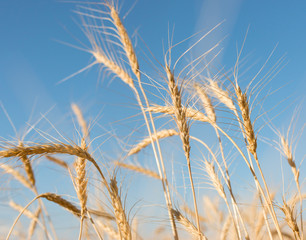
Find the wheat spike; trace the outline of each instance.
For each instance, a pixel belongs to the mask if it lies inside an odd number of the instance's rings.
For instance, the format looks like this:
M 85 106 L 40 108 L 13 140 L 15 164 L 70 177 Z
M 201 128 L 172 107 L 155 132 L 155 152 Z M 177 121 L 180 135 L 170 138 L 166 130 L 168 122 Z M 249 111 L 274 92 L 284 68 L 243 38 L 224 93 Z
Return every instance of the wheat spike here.
M 9 204 L 9 206 L 19 212 L 21 212 L 24 208 L 24 207 L 14 202 L 15 201 L 10 201 Z M 35 217 L 35 213 L 34 215 L 30 210 L 26 209 L 23 214 L 29 218 L 29 219 L 34 220 L 32 219 L 37 219 L 37 217 Z
M 178 135 L 178 132 L 173 129 L 165 129 L 163 130 L 162 130 L 153 135 L 152 136 L 153 141 L 156 141 L 157 139 L 161 139 L 169 137 L 174 135 Z M 133 148 L 129 151 L 128 156 L 130 156 L 137 153 L 143 149 L 144 148 L 151 144 L 151 139 L 152 138 L 148 137 L 144 139 Z
M 66 169 L 70 168 L 69 167 L 69 165 L 64 161 L 58 158 L 52 156 L 48 156 L 47 154 L 46 158 L 50 161 L 53 162 L 58 165 Z
M 173 209 L 172 208 L 172 212 L 175 217 L 179 223 L 185 227 L 185 228 L 194 238 L 195 239 L 207 240 L 207 239 L 201 231 L 199 234 L 199 230 L 194 226 L 194 224 L 189 221 L 186 217 L 182 215 L 180 211 Z
M 1 164 L 0 167 L 7 173 L 12 175 L 12 176 L 26 187 L 30 189 L 32 189 L 32 185 L 26 177 L 24 176 L 19 172 L 10 166 L 5 164 Z
M 129 75 L 127 72 L 126 72 L 119 66 L 114 62 L 112 60 L 108 59 L 106 55 L 105 56 L 103 52 L 101 49 L 97 49 L 97 50 L 92 52 L 93 55 L 98 63 L 100 63 L 104 65 L 119 77 L 123 82 L 127 84 L 133 89 L 135 88 L 133 80 Z
M 211 93 L 222 103 L 230 109 L 233 110 L 235 109 L 235 106 L 227 91 L 225 91 L 221 88 L 219 86 L 217 82 L 211 79 L 208 79 L 209 83 L 208 88 L 209 86 L 210 93 Z
M 211 100 L 207 94 L 205 89 L 198 84 L 195 84 L 194 87 L 196 90 L 198 95 L 202 102 L 204 108 L 207 115 L 207 116 L 212 123 L 215 123 L 216 121 L 216 116 L 214 108 L 211 102 Z
M 37 225 L 37 221 L 39 217 L 39 216 L 41 213 L 41 209 L 42 208 L 38 207 L 34 214 L 35 218 L 34 220 L 33 218 L 29 226 L 28 231 L 28 235 L 27 239 L 30 240 L 32 237 L 35 231 Z
M 26 156 L 24 155 L 20 157 L 20 159 L 22 162 L 24 166 L 25 171 L 30 182 L 32 186 L 35 186 L 35 178 L 33 170 L 31 164 L 30 159 Z
M 81 110 L 77 104 L 73 103 L 72 102 L 71 107 L 74 113 L 77 118 L 78 123 L 81 127 L 83 135 L 83 136 L 85 139 L 89 136 L 89 132 L 88 127 Z
M 121 239 L 120 234 L 111 226 L 106 224 L 101 221 L 97 221 L 97 223 L 105 233 L 107 233 L 108 236 L 112 239 Z
M 120 236 L 120 239 L 129 240 L 131 239 L 131 229 L 126 217 L 126 215 L 122 205 L 121 199 L 119 195 L 117 184 L 117 182 L 115 178 L 112 178 L 110 181 L 110 190 L 111 190 L 110 194 L 115 215 L 116 221 L 118 228 Z
M 197 121 L 208 122 L 210 121 L 209 118 L 202 113 L 195 109 L 191 108 L 182 107 L 182 108 L 185 113 L 186 117 Z M 149 111 L 157 113 L 163 113 L 171 115 L 174 115 L 175 113 L 175 108 L 172 106 L 164 106 L 154 105 L 146 109 Z
M 224 223 L 222 228 L 221 235 L 220 239 L 222 240 L 226 240 L 228 236 L 229 230 L 230 232 L 230 227 L 232 222 L 232 218 L 229 216 L 228 215 Z
M 235 89 L 237 97 L 239 108 L 240 108 L 243 121 L 244 131 L 243 129 L 241 130 L 245 132 L 247 138 L 248 146 L 249 151 L 254 155 L 256 154 L 257 144 L 257 139 L 256 139 L 252 123 L 250 117 L 249 106 L 247 97 L 246 93 L 243 94 L 239 86 L 238 85 Z
M 73 204 L 66 200 L 60 196 L 54 193 L 44 193 L 39 195 L 40 198 L 44 198 L 47 199 L 47 200 L 55 203 L 69 211 L 76 216 L 79 217 L 81 216 L 81 210 L 79 209 Z
M 83 219 L 85 216 L 86 211 L 87 195 L 87 186 L 88 180 L 86 177 L 86 159 L 84 158 L 77 158 L 75 168 L 77 176 L 76 179 L 76 185 L 77 195 L 79 199 L 81 206 L 81 213 Z M 86 152 L 86 148 L 85 141 L 83 138 L 82 143 L 83 141 L 82 146 Z
M 127 57 L 132 70 L 138 79 L 140 79 L 139 65 L 137 59 L 135 52 L 130 39 L 124 26 L 122 23 L 117 11 L 116 10 L 114 6 L 109 4 L 108 6 L 110 9 L 110 15 L 113 20 L 113 22 L 118 31 L 119 36 Z
M 147 176 L 149 176 L 153 178 L 160 179 L 160 178 L 159 174 L 151 170 L 138 166 L 130 164 L 128 164 L 120 162 L 119 162 L 114 163 L 118 166 L 132 170 L 143 174 Z
M 224 189 L 222 184 L 215 170 L 214 164 L 211 162 L 205 161 L 205 169 L 213 185 L 218 192 L 220 196 L 224 199 L 226 199 L 226 197 Z
M 296 219 L 297 219 L 296 214 L 294 210 L 294 206 L 287 204 L 283 198 L 283 206 L 279 208 L 283 211 L 283 212 L 285 216 L 285 219 L 288 225 L 291 229 L 293 231 L 294 235 L 297 235 L 300 239 L 300 233 L 298 225 Z

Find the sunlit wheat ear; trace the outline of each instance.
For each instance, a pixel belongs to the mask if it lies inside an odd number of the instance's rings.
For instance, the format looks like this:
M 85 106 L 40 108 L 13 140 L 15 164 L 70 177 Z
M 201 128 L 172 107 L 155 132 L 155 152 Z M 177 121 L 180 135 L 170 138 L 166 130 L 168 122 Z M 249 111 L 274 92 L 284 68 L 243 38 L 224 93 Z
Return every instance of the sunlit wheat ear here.
M 111 226 L 106 224 L 99 220 L 98 222 L 97 220 L 97 223 L 100 229 L 110 237 L 110 239 L 121 239 L 120 236 L 120 235 L 116 229 L 115 229 Z
M 176 124 L 179 130 L 179 133 L 183 146 L 184 153 L 186 158 L 189 177 L 193 199 L 193 203 L 196 215 L 196 220 L 198 232 L 200 237 L 200 224 L 197 204 L 193 179 L 191 167 L 190 154 L 190 148 L 191 150 L 190 141 L 190 136 L 189 132 L 190 128 L 187 121 L 186 108 L 182 108 L 182 101 L 181 90 L 179 90 L 178 86 L 175 80 L 174 73 L 170 69 L 170 67 L 166 63 L 166 70 L 168 87 L 173 106 Z
M 81 216 L 81 210 L 79 209 L 73 204 L 66 200 L 60 196 L 56 194 L 52 193 L 43 193 L 45 194 L 41 194 L 37 197 L 48 199 L 47 200 L 55 203 L 60 206 L 69 211 L 76 216 L 79 217 Z
M 243 94 L 239 86 L 238 85 L 235 89 L 235 90 L 237 97 L 239 107 L 241 112 L 243 123 L 244 129 L 240 129 L 245 132 L 247 139 L 249 152 L 250 151 L 253 155 L 256 154 L 257 144 L 257 139 L 256 139 L 252 123 L 250 117 L 249 105 L 246 93 Z
M 86 161 L 88 161 L 84 158 L 77 158 L 76 163 L 75 169 L 76 171 L 76 179 L 75 184 L 76 182 L 77 193 L 81 206 L 81 212 L 82 218 L 84 218 L 86 213 L 87 193 L 87 186 L 88 180 L 86 176 Z M 86 145 L 85 143 L 81 143 L 82 147 L 86 150 Z M 85 142 L 84 138 L 81 142 Z
M 86 176 L 86 161 L 88 161 L 84 158 L 77 158 L 75 163 L 76 177 L 76 182 L 75 180 L 77 193 L 81 206 L 81 218 L 84 219 L 85 217 L 86 212 L 87 194 L 87 186 L 88 180 Z M 82 129 L 83 137 L 81 143 L 81 148 L 87 151 L 86 140 L 89 136 L 88 127 L 86 122 L 80 109 L 77 104 L 72 104 L 71 107 L 73 111 L 77 118 L 78 122 Z
M 89 135 L 89 132 L 87 124 L 85 120 L 82 112 L 78 105 L 74 103 L 71 104 L 71 109 L 72 109 L 77 119 L 78 123 L 80 126 L 82 130 L 83 137 L 86 139 Z
M 210 180 L 215 188 L 219 194 L 223 199 L 226 199 L 226 197 L 224 189 L 222 184 L 215 170 L 214 164 L 212 162 L 204 161 L 205 165 L 205 169 L 210 179 Z
M 133 72 L 139 80 L 140 78 L 139 66 L 138 61 L 135 52 L 128 34 L 123 24 L 122 23 L 117 11 L 114 6 L 114 5 L 109 4 L 108 6 L 110 9 L 110 15 L 113 20 L 113 22 L 118 32 L 118 34 L 124 49 L 130 65 Z
M 4 150 L 0 151 L 0 158 L 6 158 L 20 156 L 25 155 L 29 156 L 30 155 L 55 154 L 58 153 L 71 155 L 86 159 L 92 163 L 98 171 L 102 180 L 106 187 L 108 187 L 108 185 L 106 179 L 99 166 L 93 157 L 87 151 L 76 145 L 72 146 L 64 143 L 48 143 L 44 144 L 40 144 L 32 146 L 11 146 L 7 148 Z
M 206 92 L 206 89 L 205 89 L 198 84 L 195 84 L 194 87 L 202 103 L 208 118 L 212 123 L 215 123 L 216 121 L 216 116 L 215 111 L 210 98 L 209 97 Z
M 35 178 L 33 170 L 31 164 L 30 159 L 26 156 L 21 156 L 20 158 L 24 165 L 24 168 L 27 174 L 27 176 L 29 180 L 33 187 L 34 185 L 35 187 Z
M 161 139 L 169 137 L 176 135 L 178 135 L 178 132 L 173 129 L 165 129 L 163 130 L 162 130 L 153 135 L 152 136 L 153 141 L 156 141 L 157 139 Z M 146 147 L 151 144 L 151 137 L 148 137 L 144 139 L 133 148 L 129 151 L 128 156 L 130 156 L 137 153 Z
M 138 172 L 147 176 L 161 180 L 159 179 L 161 179 L 158 173 L 155 172 L 149 169 L 148 169 L 138 166 L 130 164 L 128 164 L 120 162 L 116 162 L 115 165 L 128 169 L 132 170 L 133 171 Z
M 231 239 L 232 238 L 228 238 L 229 234 L 232 221 L 232 218 L 229 216 L 228 215 L 223 225 L 220 237 L 221 240 Z
M 18 204 L 13 201 L 10 201 L 9 204 L 9 206 L 19 212 L 23 211 L 24 207 Z M 36 215 L 29 210 L 27 209 L 25 210 L 24 210 L 23 214 L 28 217 L 28 218 L 32 220 L 36 219 L 38 218 L 34 216 Z
M 186 117 L 193 120 L 205 122 L 209 122 L 210 121 L 208 117 L 204 114 L 195 109 L 191 108 L 182 107 L 182 108 L 185 113 Z M 175 113 L 175 107 L 171 106 L 164 106 L 154 105 L 146 109 L 149 111 L 156 113 L 164 113 L 170 115 L 174 115 Z
M 11 175 L 17 180 L 21 183 L 26 187 L 29 189 L 32 189 L 32 185 L 26 177 L 24 176 L 19 172 L 10 166 L 5 164 L 0 164 L 0 168 L 2 168 L 5 172 L 6 173 L 10 174 Z
M 47 154 L 46 158 L 50 161 L 66 169 L 70 168 L 69 167 L 69 165 L 64 161 L 58 158 L 52 156 L 48 156 Z
M 290 166 L 294 175 L 296 181 L 299 182 L 299 171 L 296 166 L 295 162 L 293 158 L 291 147 L 290 147 L 288 142 L 283 135 L 282 137 L 281 135 L 280 143 L 281 141 L 281 148 L 282 152 L 286 158 L 288 163 Z
M 131 229 L 124 210 L 118 190 L 117 182 L 115 178 L 111 178 L 109 186 L 110 186 L 110 195 L 115 215 L 116 221 L 118 228 L 120 236 L 120 239 L 128 240 L 131 239 Z
M 180 211 L 173 209 L 172 208 L 172 212 L 177 221 L 183 226 L 184 226 L 185 230 L 190 233 L 193 237 L 194 239 L 198 239 L 205 240 L 207 239 L 201 231 L 199 234 L 199 232 L 195 225 L 191 222 L 184 216 L 182 215 Z
M 304 237 L 304 228 L 303 223 L 304 225 L 303 218 L 303 202 L 300 184 L 299 180 L 299 176 L 300 174 L 299 170 L 296 166 L 293 156 L 292 151 L 292 147 L 284 136 L 280 135 L 280 150 L 287 160 L 287 161 L 291 168 L 291 170 L 294 176 L 294 178 L 298 191 L 300 203 L 300 225 L 301 239 L 305 238 Z
M 30 159 L 26 155 L 22 155 L 21 154 L 20 159 L 24 166 L 25 171 L 29 180 L 33 187 L 35 186 L 35 178 Z M 22 147 L 23 145 L 21 142 L 20 146 Z
M 28 231 L 28 235 L 27 239 L 30 240 L 32 237 L 35 231 L 37 224 L 37 218 L 38 220 L 40 213 L 41 215 L 41 209 L 39 206 L 38 209 L 35 211 L 34 215 L 35 217 L 36 218 L 32 220 L 29 226 Z
M 209 93 L 213 95 L 216 98 L 222 103 L 230 109 L 233 110 L 235 109 L 235 106 L 232 99 L 230 97 L 227 91 L 226 91 L 219 87 L 218 83 L 215 81 L 211 79 L 208 79 L 209 85 L 208 84 Z
M 286 222 L 293 232 L 295 236 L 296 239 L 296 237 L 300 238 L 300 233 L 298 225 L 296 220 L 297 220 L 295 209 L 295 206 L 293 205 L 289 205 L 283 198 L 283 204 L 280 208 L 284 214 L 285 216 L 285 220 Z
M 127 72 L 114 62 L 107 57 L 103 52 L 102 50 L 97 47 L 98 48 L 94 51 L 92 51 L 92 53 L 95 58 L 96 62 L 104 65 L 105 66 L 120 78 L 123 82 L 127 84 L 133 89 L 135 89 L 134 83 L 133 80 Z

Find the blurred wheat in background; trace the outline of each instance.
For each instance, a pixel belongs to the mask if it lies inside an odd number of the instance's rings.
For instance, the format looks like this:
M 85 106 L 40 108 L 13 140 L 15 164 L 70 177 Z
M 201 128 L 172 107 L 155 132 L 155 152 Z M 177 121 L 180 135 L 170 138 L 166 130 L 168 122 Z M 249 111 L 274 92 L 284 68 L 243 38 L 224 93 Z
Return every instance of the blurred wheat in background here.
M 124 87 L 119 89 L 119 95 L 125 95 L 131 103 L 128 107 L 132 111 L 127 118 L 115 120 L 128 127 L 121 132 L 102 126 L 100 112 L 94 120 L 85 115 L 79 104 L 71 103 L 70 121 L 71 135 L 60 131 L 45 113 L 35 124 L 28 124 L 24 133 L 10 138 L 2 136 L 0 146 L 2 194 L 7 195 L 1 203 L 6 207 L 7 220 L 0 233 L 8 239 L 220 239 L 304 239 L 303 202 L 305 198 L 303 159 L 296 158 L 295 152 L 305 126 L 298 126 L 298 108 L 292 115 L 292 120 L 286 131 L 279 130 L 273 122 L 279 116 L 272 110 L 289 111 L 292 106 L 285 101 L 288 96 L 279 99 L 274 107 L 266 107 L 266 103 L 277 89 L 270 89 L 270 83 L 284 65 L 282 57 L 269 66 L 274 50 L 255 72 L 242 72 L 247 68 L 244 53 L 245 38 L 238 48 L 235 62 L 227 69 L 216 62 L 222 51 L 222 40 L 213 44 L 194 57 L 194 49 L 222 26 L 221 22 L 209 30 L 200 30 L 188 38 L 177 41 L 173 39 L 174 31 L 169 30 L 167 41 L 157 55 L 164 53 L 160 60 L 145 42 L 136 44 L 126 29 L 123 16 L 119 9 L 120 3 L 106 1 L 79 3 L 75 10 L 79 18 L 78 24 L 86 38 L 86 42 L 79 41 L 74 47 L 88 54 L 90 62 L 84 67 L 60 81 L 59 88 L 72 83 L 75 76 L 86 75 L 87 69 L 96 68 L 107 84 L 113 81 L 121 81 Z M 287 168 L 291 174 L 282 178 L 282 185 L 275 186 L 271 181 L 275 171 L 286 172 Z M 274 150 L 273 168 L 265 167 L 272 157 L 270 153 L 266 155 L 268 147 Z M 49 128 L 41 129 L 36 125 L 41 121 L 47 121 Z M 4 115 L 14 125 L 5 107 L 1 104 Z M 53 181 L 44 184 L 42 175 L 48 175 Z M 261 133 L 265 127 L 271 132 L 268 136 Z M 32 131 L 36 133 L 30 140 L 26 140 Z M 87 86 L 95 82 L 85 78 Z M 104 113 L 116 116 L 117 108 L 112 112 Z M 126 106 L 121 102 L 122 111 L 127 111 Z M 187 40 L 192 42 L 186 45 Z

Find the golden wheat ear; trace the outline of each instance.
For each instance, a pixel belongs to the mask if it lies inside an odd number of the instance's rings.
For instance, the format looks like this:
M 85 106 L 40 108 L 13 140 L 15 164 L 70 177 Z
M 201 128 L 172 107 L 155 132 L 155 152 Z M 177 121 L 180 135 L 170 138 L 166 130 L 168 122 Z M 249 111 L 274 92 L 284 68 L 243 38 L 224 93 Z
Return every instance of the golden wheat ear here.
M 120 236 L 120 239 L 123 239 L 130 240 L 132 236 L 131 235 L 131 228 L 127 218 L 126 214 L 122 205 L 122 202 L 119 193 L 116 178 L 112 178 L 109 185 L 110 187 L 110 195 L 114 212 L 114 213 Z
M 178 222 L 183 226 L 184 226 L 185 230 L 191 234 L 195 239 L 207 240 L 207 239 L 201 231 L 200 233 L 196 226 L 185 217 L 180 211 L 176 209 L 172 209 L 172 212 Z
M 140 142 L 133 148 L 129 151 L 128 156 L 130 156 L 139 152 L 146 147 L 152 143 L 151 140 L 155 141 L 161 139 L 169 137 L 176 135 L 178 135 L 178 132 L 173 129 L 165 129 L 158 132 L 150 137 L 148 137 L 144 139 Z

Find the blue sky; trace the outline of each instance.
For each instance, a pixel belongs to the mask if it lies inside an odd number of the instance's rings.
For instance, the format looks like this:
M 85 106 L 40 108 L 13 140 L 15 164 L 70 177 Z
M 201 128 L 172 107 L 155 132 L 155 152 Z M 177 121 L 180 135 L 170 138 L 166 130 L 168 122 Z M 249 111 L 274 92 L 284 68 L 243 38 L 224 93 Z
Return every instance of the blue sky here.
M 92 70 L 86 75 L 78 76 L 63 84 L 56 86 L 57 82 L 73 73 L 89 63 L 89 56 L 85 53 L 56 42 L 62 41 L 78 46 L 77 38 L 88 44 L 76 22 L 80 19 L 71 11 L 75 9 L 74 4 L 43 0 L 44 1 L 31 0 L 33 1 L 1 1 L 0 6 L 1 19 L 0 26 L 2 32 L 0 42 L 1 49 L 0 70 L 1 87 L 0 91 L 1 101 L 10 114 L 17 126 L 22 125 L 35 107 L 34 112 L 38 113 L 46 111 L 55 104 L 57 109 L 64 112 L 71 101 L 80 101 L 92 97 L 92 93 L 99 95 L 101 91 L 97 89 L 97 78 L 96 71 Z M 137 32 L 159 60 L 163 61 L 163 52 L 162 47 L 167 42 L 168 32 L 174 28 L 174 41 L 178 42 L 199 30 L 208 30 L 221 21 L 226 20 L 208 40 L 212 42 L 225 38 L 223 42 L 224 50 L 218 61 L 229 68 L 233 65 L 236 55 L 236 42 L 239 48 L 249 25 L 250 27 L 245 47 L 245 56 L 251 52 L 250 65 L 258 60 L 262 64 L 274 47 L 278 44 L 273 61 L 286 54 L 286 65 L 273 83 L 278 87 L 290 82 L 286 88 L 296 97 L 304 97 L 306 72 L 304 67 L 306 34 L 304 30 L 306 19 L 305 13 L 306 3 L 302 1 L 289 2 L 285 1 L 201 1 L 197 0 L 187 1 L 147 1 L 143 0 L 138 2 L 126 18 L 125 23 L 130 33 Z M 121 13 L 125 14 L 131 7 L 129 2 L 122 4 Z M 205 40 L 194 49 L 205 49 Z M 7 120 L 1 115 L 2 127 Z M 109 88 L 116 88 L 116 81 Z M 86 76 L 86 89 L 83 84 Z
M 47 117 L 66 136 L 73 138 L 74 127 L 69 103 L 75 102 L 80 105 L 89 120 L 99 116 L 99 124 L 96 136 L 106 131 L 112 131 L 124 138 L 130 133 L 133 120 L 125 124 L 121 120 L 139 112 L 131 93 L 126 91 L 126 86 L 116 79 L 109 83 L 108 78 L 100 79 L 97 66 L 60 84 L 56 83 L 82 68 L 91 62 L 90 55 L 59 42 L 80 46 L 79 40 L 89 46 L 80 28 L 79 17 L 72 11 L 76 9 L 75 4 L 49 0 L 14 1 L 2 0 L 0 4 L 0 101 L 8 113 L 18 131 L 37 121 L 42 115 L 48 112 Z M 227 70 L 234 65 L 238 52 L 249 27 L 243 54 L 248 60 L 240 72 L 252 66 L 242 78 L 244 84 L 249 80 L 247 73 L 253 76 L 269 56 L 273 49 L 277 47 L 267 66 L 267 70 L 283 56 L 286 55 L 281 71 L 267 87 L 275 90 L 282 87 L 278 92 L 266 101 L 268 110 L 288 96 L 284 106 L 289 106 L 288 112 L 282 114 L 275 120 L 277 127 L 284 131 L 291 120 L 291 104 L 301 104 L 300 122 L 305 122 L 306 112 L 304 100 L 306 89 L 306 30 L 306 1 L 284 1 L 200 0 L 140 0 L 133 6 L 134 1 L 122 2 L 120 12 L 122 17 L 133 7 L 131 11 L 124 19 L 124 23 L 132 37 L 141 64 L 146 59 L 141 50 L 145 50 L 145 42 L 159 62 L 163 63 L 163 47 L 167 46 L 168 34 L 173 32 L 174 42 L 178 42 L 199 31 L 204 33 L 224 20 L 222 25 L 207 38 L 200 42 L 192 51 L 193 57 L 203 52 L 210 46 L 223 38 L 221 45 L 224 49 L 216 62 L 216 66 L 224 65 Z M 9 139 L 16 136 L 1 108 L 0 110 L 0 128 L 1 136 Z M 192 38 L 181 46 L 174 56 L 178 56 L 194 42 L 196 38 Z M 47 120 L 43 120 L 39 126 L 40 129 L 54 133 Z M 147 69 L 149 65 L 144 64 L 148 73 L 156 74 L 153 70 Z M 278 107 L 276 111 L 283 111 L 282 107 Z M 270 117 L 279 114 L 274 111 Z M 267 138 L 271 132 L 267 131 Z M 274 174 L 279 177 L 279 172 Z M 300 153 L 301 159 L 304 153 Z

